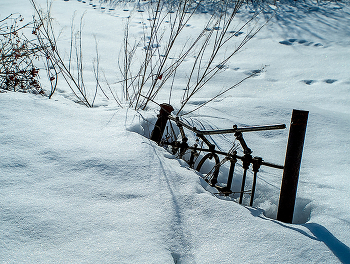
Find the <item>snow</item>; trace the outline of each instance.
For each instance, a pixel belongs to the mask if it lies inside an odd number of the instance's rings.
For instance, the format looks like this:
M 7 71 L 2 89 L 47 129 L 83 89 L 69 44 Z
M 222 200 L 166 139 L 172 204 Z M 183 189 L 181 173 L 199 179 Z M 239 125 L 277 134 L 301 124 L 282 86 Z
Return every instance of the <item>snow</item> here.
M 289 126 L 292 109 L 302 109 L 310 112 L 300 174 L 293 225 L 275 221 L 282 174 L 280 170 L 263 167 L 259 173 L 256 197 L 253 207 L 249 207 L 247 196 L 242 207 L 234 198 L 218 197 L 195 170 L 147 138 L 153 127 L 159 107 L 151 104 L 146 111 L 137 112 L 100 97 L 93 109 L 77 104 L 64 82 L 60 83 L 57 92 L 51 99 L 35 94 L 0 93 L 0 251 L 0 263 L 268 263 L 349 263 L 350 255 L 349 166 L 350 94 L 350 55 L 348 47 L 350 43 L 350 6 L 341 2 L 315 2 L 308 1 L 279 1 L 284 4 L 269 9 L 265 16 L 276 10 L 276 16 L 236 55 L 216 82 L 189 103 L 188 111 L 253 71 L 267 65 L 264 71 L 189 116 L 187 120 L 201 121 L 206 128 L 231 128 L 233 124 L 243 126 L 285 123 Z M 95 36 L 98 43 L 100 62 L 108 80 L 117 81 L 117 63 L 123 35 L 123 24 L 130 13 L 117 5 L 113 10 L 95 8 L 87 2 L 55 0 L 52 11 L 58 31 L 63 29 L 59 42 L 63 50 L 69 45 L 70 25 L 74 13 L 77 22 L 85 12 L 83 36 L 86 83 L 93 82 L 92 62 L 95 55 Z M 260 156 L 270 163 L 283 164 L 288 136 L 287 130 L 245 133 L 244 137 L 254 156 Z M 33 13 L 28 0 L 2 0 L 0 18 L 16 11 L 29 20 Z M 228 151 L 234 139 L 232 135 L 212 137 L 221 149 Z M 198 30 L 206 14 L 197 14 L 186 30 Z M 241 168 L 237 168 L 232 188 L 240 188 Z M 240 17 L 243 21 L 249 14 L 251 6 L 242 6 Z M 141 33 L 137 22 L 131 24 L 132 32 L 137 38 Z M 168 93 L 164 92 L 155 99 L 159 103 L 168 102 Z M 171 103 L 177 110 L 180 106 L 175 92 Z M 140 12 L 135 15 L 136 21 L 146 14 Z M 227 165 L 218 179 L 228 173 Z M 248 174 L 248 185 L 252 179 Z

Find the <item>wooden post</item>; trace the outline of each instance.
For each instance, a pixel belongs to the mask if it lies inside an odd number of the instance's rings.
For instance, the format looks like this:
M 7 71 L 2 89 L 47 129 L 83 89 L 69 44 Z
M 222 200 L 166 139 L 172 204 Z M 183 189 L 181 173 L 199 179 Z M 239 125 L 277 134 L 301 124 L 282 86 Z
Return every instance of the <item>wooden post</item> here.
M 166 126 L 167 120 L 168 122 L 168 117 L 173 110 L 174 110 L 172 106 L 168 104 L 161 104 L 160 106 L 161 108 L 158 117 L 158 119 L 155 125 L 151 135 L 151 139 L 159 144 L 163 135 Z
M 308 111 L 297 110 L 293 110 L 286 153 L 284 169 L 281 187 L 277 217 L 277 220 L 287 223 L 292 223 L 297 189 L 300 168 L 302 155 L 305 136 L 308 116 Z

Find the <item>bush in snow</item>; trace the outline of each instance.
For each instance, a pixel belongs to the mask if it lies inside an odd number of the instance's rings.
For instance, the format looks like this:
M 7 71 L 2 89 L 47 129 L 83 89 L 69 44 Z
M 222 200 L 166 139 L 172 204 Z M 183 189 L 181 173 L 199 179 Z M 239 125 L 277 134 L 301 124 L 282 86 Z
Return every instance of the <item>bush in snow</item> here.
M 38 79 L 38 75 L 39 69 L 34 65 L 33 60 L 39 56 L 42 48 L 34 43 L 34 42 L 28 39 L 20 32 L 31 24 L 20 25 L 23 23 L 23 19 L 20 15 L 11 15 L 0 21 L 0 91 L 11 91 L 28 92 L 44 94 Z

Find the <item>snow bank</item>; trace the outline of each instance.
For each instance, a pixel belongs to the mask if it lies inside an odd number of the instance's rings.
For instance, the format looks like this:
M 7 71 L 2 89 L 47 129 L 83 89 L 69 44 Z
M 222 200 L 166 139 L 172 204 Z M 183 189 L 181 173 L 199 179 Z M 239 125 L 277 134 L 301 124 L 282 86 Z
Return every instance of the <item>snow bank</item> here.
M 281 174 L 275 170 L 261 169 L 253 208 L 242 206 L 229 199 L 219 199 L 210 193 L 208 187 L 199 174 L 142 135 L 149 135 L 159 107 L 155 105 L 145 112 L 137 113 L 117 106 L 109 100 L 99 98 L 95 109 L 88 109 L 72 102 L 72 96 L 62 82 L 52 101 L 40 96 L 9 93 L 0 95 L 0 250 L 0 262 L 7 263 L 226 263 L 239 262 L 262 263 L 347 263 L 350 258 L 349 165 L 350 126 L 349 85 L 349 7 L 340 3 L 319 4 L 317 9 L 311 9 L 310 0 L 278 8 L 276 17 L 226 67 L 219 81 L 187 105 L 189 111 L 214 94 L 264 65 L 270 65 L 255 78 L 236 88 L 224 98 L 218 99 L 191 115 L 192 120 L 199 120 L 208 128 L 230 128 L 234 123 L 239 126 L 281 123 L 289 124 L 292 108 L 310 111 L 299 184 L 294 224 L 284 224 L 272 219 L 276 216 Z M 122 39 L 122 25 L 129 12 L 121 10 L 96 10 L 90 5 L 72 1 L 54 1 L 53 12 L 57 22 L 65 29 L 59 40 L 64 50 L 69 44 L 70 22 L 75 9 L 77 19 L 86 10 L 84 29 L 84 57 L 88 83 L 94 79 L 91 63 L 95 55 L 94 33 L 97 37 L 102 67 L 107 77 L 116 80 L 118 54 L 114 52 Z M 288 130 L 268 133 L 246 133 L 245 138 L 254 155 L 263 157 L 267 161 L 283 165 Z M 28 2 L 4 0 L 0 18 L 12 12 L 19 12 L 28 20 L 32 13 Z M 217 137 L 216 141 L 221 148 L 227 149 L 234 139 L 227 137 Z M 156 100 L 161 103 L 168 102 L 168 93 L 160 94 Z M 195 17 L 190 29 L 200 26 L 202 16 Z M 131 28 L 135 35 L 140 34 L 136 22 Z M 244 18 L 250 11 L 248 7 L 239 15 Z M 179 102 L 174 94 L 173 107 L 179 107 Z
M 1 114 L 0 164 L 2 173 L 1 178 L 1 261 L 7 263 L 36 263 L 59 262 L 92 263 L 100 262 L 111 263 L 172 263 L 175 259 L 181 263 L 232 263 L 232 261 L 257 263 L 306 262 L 330 263 L 343 256 L 348 256 L 345 245 L 338 240 L 324 227 L 316 223 L 301 225 L 287 225 L 265 217 L 262 210 L 241 206 L 234 202 L 217 199 L 203 188 L 206 184 L 197 173 L 189 169 L 185 163 L 174 158 L 147 138 L 126 130 L 132 125 L 135 113 L 111 107 L 88 109 L 62 98 L 51 100 L 38 96 L 10 93 L 0 96 Z

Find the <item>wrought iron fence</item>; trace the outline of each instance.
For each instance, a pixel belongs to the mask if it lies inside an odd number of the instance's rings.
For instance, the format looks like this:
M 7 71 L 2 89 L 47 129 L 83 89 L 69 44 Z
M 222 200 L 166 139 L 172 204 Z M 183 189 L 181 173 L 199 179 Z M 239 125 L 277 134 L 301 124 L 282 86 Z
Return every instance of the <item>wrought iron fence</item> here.
M 239 204 L 242 204 L 244 195 L 250 195 L 250 201 L 249 205 L 253 206 L 257 180 L 257 175 L 261 166 L 265 166 L 284 170 L 283 175 L 278 214 L 278 219 L 285 222 L 292 222 L 298 178 L 308 113 L 307 111 L 293 110 L 290 132 L 288 141 L 286 158 L 284 166 L 268 162 L 261 157 L 256 157 L 252 156 L 252 151 L 244 140 L 243 133 L 259 131 L 285 129 L 287 125 L 283 124 L 243 127 L 239 127 L 236 125 L 229 129 L 215 130 L 200 130 L 183 121 L 178 117 L 172 116 L 173 107 L 168 104 L 162 104 L 158 118 L 151 135 L 151 139 L 160 145 L 169 147 L 174 155 L 178 155 L 179 158 L 183 158 L 186 153 L 190 152 L 189 159 L 186 160 L 190 167 L 200 171 L 204 163 L 208 160 L 214 160 L 215 166 L 203 177 L 210 186 L 215 187 L 220 195 L 228 196 L 232 194 L 239 194 Z M 237 155 L 237 146 L 234 145 L 230 150 L 226 152 L 216 149 L 215 145 L 206 137 L 219 134 L 233 134 L 243 151 L 243 155 Z M 231 187 L 237 161 L 242 162 L 243 173 L 242 178 L 241 187 L 239 192 L 232 192 Z M 225 162 L 229 162 L 230 166 L 227 178 L 227 182 L 218 184 L 218 177 L 220 169 Z M 247 172 L 251 166 L 253 174 L 251 189 L 246 190 L 246 184 Z M 197 138 L 196 143 L 190 146 L 184 129 L 192 132 Z M 195 161 L 199 156 L 200 151 L 205 153 L 196 165 Z M 168 121 L 170 121 L 169 128 L 164 136 L 165 129 Z M 174 131 L 173 124 L 176 125 L 178 133 Z M 289 171 L 284 171 L 287 165 Z

